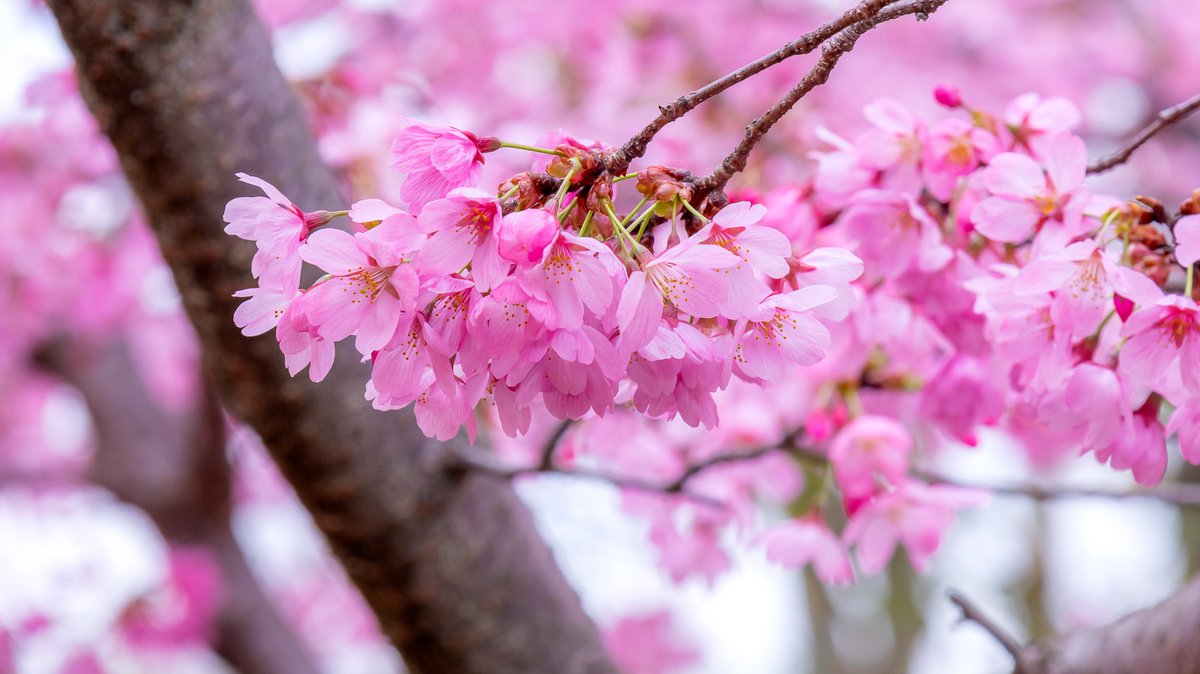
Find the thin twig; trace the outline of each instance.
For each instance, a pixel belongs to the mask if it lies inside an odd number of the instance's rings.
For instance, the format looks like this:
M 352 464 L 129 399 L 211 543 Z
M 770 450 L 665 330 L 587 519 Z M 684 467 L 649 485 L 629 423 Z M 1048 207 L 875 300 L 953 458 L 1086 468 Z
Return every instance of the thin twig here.
M 989 485 L 968 483 L 924 470 L 914 470 L 913 475 L 928 482 L 984 491 L 1003 496 L 1025 498 L 1041 502 L 1072 499 L 1100 498 L 1109 499 L 1152 499 L 1172 504 L 1181 507 L 1193 508 L 1200 507 L 1200 484 L 1186 483 L 1164 483 L 1152 488 L 1112 489 L 1073 487 L 1056 487 L 1033 484 Z
M 644 154 L 649 143 L 662 128 L 682 117 L 703 102 L 739 83 L 789 58 L 810 53 L 827 40 L 849 26 L 870 19 L 882 9 L 900 0 L 865 0 L 833 21 L 827 23 L 772 52 L 690 93 L 680 97 L 673 102 L 659 107 L 660 114 L 619 149 L 608 157 L 606 167 L 609 173 L 616 175 L 624 173 L 630 162 Z
M 616 487 L 677 496 L 716 508 L 726 508 L 727 504 L 720 500 L 706 495 L 688 491 L 682 488 L 673 488 L 672 483 L 666 484 L 579 467 L 573 467 L 509 466 L 496 461 L 491 455 L 461 448 L 455 452 L 454 461 L 449 463 L 449 467 L 508 480 L 527 475 L 544 474 L 554 474 L 609 483 Z
M 1107 171 L 1128 161 L 1134 152 L 1158 133 L 1186 117 L 1193 112 L 1200 108 L 1200 95 L 1196 95 L 1188 100 L 1169 108 L 1160 111 L 1152 122 L 1135 135 L 1131 141 L 1117 151 L 1090 164 L 1087 169 L 1087 174 L 1095 174 Z
M 880 24 L 903 16 L 916 14 L 922 21 L 949 0 L 917 0 L 902 5 L 891 6 L 873 16 L 847 26 L 822 46 L 822 54 L 817 63 L 801 81 L 765 113 L 745 127 L 743 139 L 712 173 L 698 181 L 693 200 L 700 203 L 709 193 L 721 191 L 732 176 L 745 169 L 750 152 L 766 134 L 793 106 L 813 89 L 827 81 L 832 71 L 842 56 L 853 49 L 858 39 L 864 34 Z
M 554 455 L 556 448 L 572 425 L 574 420 L 568 419 L 561 421 L 547 441 L 543 448 L 538 466 L 542 470 L 549 470 L 554 468 Z
M 1009 632 L 1000 626 L 974 603 L 961 593 L 954 589 L 949 589 L 947 593 L 950 601 L 956 605 L 962 612 L 961 621 L 966 622 L 974 622 L 982 628 L 1000 644 L 1014 658 L 1014 674 L 1020 674 L 1027 671 L 1024 648 Z
M 787 451 L 785 446 L 773 446 L 764 446 L 744 451 L 716 455 L 705 460 L 688 466 L 678 478 L 664 486 L 664 490 L 671 492 L 681 492 L 689 480 L 712 467 L 719 465 L 757 459 L 777 451 Z

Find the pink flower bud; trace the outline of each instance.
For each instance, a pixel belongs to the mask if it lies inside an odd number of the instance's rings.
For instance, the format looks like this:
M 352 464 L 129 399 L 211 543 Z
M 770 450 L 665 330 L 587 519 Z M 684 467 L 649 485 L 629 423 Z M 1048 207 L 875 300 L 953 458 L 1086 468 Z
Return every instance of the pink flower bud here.
M 940 104 L 950 109 L 961 107 L 963 103 L 960 92 L 957 88 L 950 85 L 942 84 L 935 86 L 933 94 L 936 101 Z
M 502 142 L 499 138 L 491 136 L 485 137 L 474 137 L 475 143 L 480 153 L 489 153 L 499 150 L 502 146 Z M 468 134 L 469 138 L 473 136 L 472 134 Z
M 1123 323 L 1131 315 L 1134 309 L 1134 303 L 1130 300 L 1115 293 L 1113 297 L 1114 308 L 1118 316 Z
M 545 249 L 553 240 L 558 228 L 557 220 L 547 211 L 540 209 L 532 209 L 512 213 L 503 217 L 496 230 L 499 253 L 502 258 L 518 264 L 528 264 L 540 260 Z

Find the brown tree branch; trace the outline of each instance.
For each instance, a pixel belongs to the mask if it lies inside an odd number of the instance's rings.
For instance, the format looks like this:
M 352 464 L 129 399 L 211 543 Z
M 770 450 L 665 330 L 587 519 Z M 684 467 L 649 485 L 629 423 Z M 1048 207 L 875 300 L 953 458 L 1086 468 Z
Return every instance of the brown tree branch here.
M 724 508 L 727 504 L 709 496 L 687 491 L 675 482 L 663 483 L 577 466 L 569 467 L 533 465 L 529 466 L 511 466 L 498 462 L 489 454 L 475 451 L 468 448 L 460 448 L 455 453 L 455 462 L 447 466 L 451 474 L 458 475 L 474 473 L 503 480 L 509 480 L 524 476 L 540 474 L 552 474 L 607 483 L 619 488 L 677 496 L 708 506 Z
M 481 476 L 448 474 L 446 446 L 424 438 L 410 413 L 375 413 L 362 399 L 367 372 L 352 354 L 342 353 L 326 381 L 319 386 L 288 376 L 273 338 L 244 338 L 233 324 L 234 291 L 254 284 L 248 272 L 253 249 L 222 233 L 222 212 L 228 199 L 247 193 L 232 177 L 239 170 L 267 178 L 305 208 L 341 208 L 345 203 L 332 174 L 321 162 L 302 111 L 274 63 L 266 33 L 246 0 L 49 0 L 49 4 L 74 55 L 84 97 L 116 149 L 130 183 L 143 204 L 201 342 L 206 370 L 227 408 L 256 430 L 413 673 L 614 672 L 596 630 L 535 530 L 530 515 L 508 485 Z
M 715 466 L 758 459 L 773 452 L 784 452 L 796 459 L 809 464 L 826 465 L 830 461 L 823 451 L 798 444 L 803 435 L 802 430 L 794 430 L 778 443 L 719 454 L 689 465 L 674 479 L 667 481 L 652 481 L 605 471 L 575 466 L 558 466 L 547 459 L 570 423 L 563 423 L 546 446 L 538 464 L 527 466 L 512 466 L 497 462 L 492 455 L 467 448 L 455 450 L 455 461 L 448 467 L 455 474 L 473 471 L 493 477 L 508 479 L 546 473 L 609 483 L 618 487 L 678 496 L 717 507 L 727 507 L 724 503 L 701 494 L 687 491 L 686 486 L 693 478 Z M 1074 499 L 1151 499 L 1185 508 L 1200 508 L 1200 484 L 1184 483 L 1167 483 L 1152 487 L 1139 487 L 1132 489 L 1117 489 L 1074 487 L 1059 487 L 1035 484 L 985 484 L 966 482 L 927 469 L 913 468 L 911 475 L 925 482 L 983 491 L 1001 496 L 1024 498 L 1040 502 Z
M 793 106 L 813 89 L 827 81 L 832 71 L 842 56 L 851 51 L 860 37 L 880 24 L 907 15 L 915 15 L 922 21 L 949 0 L 915 0 L 901 5 L 890 6 L 871 17 L 849 25 L 823 45 L 821 57 L 809 73 L 778 102 L 762 115 L 745 127 L 743 139 L 713 172 L 698 181 L 693 198 L 693 203 L 700 203 L 709 194 L 722 191 L 730 178 L 737 173 L 745 169 L 750 152 L 766 134 Z
M 865 0 L 833 21 L 829 22 L 785 45 L 779 49 L 659 108 L 660 114 L 637 134 L 606 159 L 606 169 L 613 175 L 623 174 L 631 162 L 644 154 L 649 143 L 661 129 L 680 118 L 705 101 L 739 83 L 775 65 L 793 57 L 810 53 L 827 40 L 850 25 L 869 19 L 877 14 L 884 7 L 895 4 L 902 0 Z
M 543 470 L 549 470 L 554 468 L 554 455 L 557 447 L 561 441 L 573 424 L 573 420 L 569 419 L 565 419 L 559 423 L 545 444 L 543 448 L 538 466 Z
M 231 530 L 231 471 L 226 456 L 225 422 L 217 402 L 206 388 L 195 408 L 174 414 L 163 409 L 146 389 L 125 345 L 118 342 L 102 345 L 60 342 L 41 351 L 40 362 L 79 390 L 90 411 L 97 434 L 97 448 L 89 470 L 89 479 L 146 513 L 172 545 L 200 546 L 209 551 L 220 567 L 224 588 L 215 651 L 243 674 L 316 674 L 319 670 L 298 637 L 277 612 L 255 577 Z
M 1136 134 L 1128 143 L 1115 152 L 1089 164 L 1087 170 L 1087 174 L 1096 174 L 1110 170 L 1128 161 L 1134 152 L 1156 135 L 1167 128 L 1183 119 L 1200 108 L 1200 95 L 1196 95 L 1188 100 L 1159 112 L 1153 121 Z
M 951 589 L 948 593 L 949 600 L 958 607 L 962 614 L 961 621 L 966 622 L 972 622 L 980 626 L 1008 652 L 1014 658 L 1014 674 L 1027 674 L 1024 662 L 1026 657 L 1023 646 L 1007 631 L 994 621 L 990 616 L 957 590 Z

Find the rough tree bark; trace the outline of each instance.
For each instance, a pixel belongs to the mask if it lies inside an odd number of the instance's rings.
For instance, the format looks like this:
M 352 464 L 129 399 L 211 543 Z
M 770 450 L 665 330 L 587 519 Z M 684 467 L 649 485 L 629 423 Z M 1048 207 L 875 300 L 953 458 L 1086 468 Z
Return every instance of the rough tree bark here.
M 272 181 L 305 208 L 340 208 L 346 205 L 330 172 L 321 163 L 298 103 L 275 66 L 266 33 L 246 0 L 49 0 L 74 57 L 84 97 L 118 151 L 124 171 L 143 204 L 203 345 L 205 368 L 227 408 L 255 428 L 413 672 L 612 672 L 598 635 L 510 487 L 500 481 L 448 471 L 445 448 L 422 437 L 409 414 L 373 412 L 361 397 L 365 373 L 353 358 L 340 357 L 329 379 L 318 387 L 287 376 L 272 338 L 245 339 L 232 324 L 233 291 L 253 284 L 247 273 L 252 250 L 222 233 L 221 213 L 227 200 L 242 193 L 232 174 L 240 169 Z

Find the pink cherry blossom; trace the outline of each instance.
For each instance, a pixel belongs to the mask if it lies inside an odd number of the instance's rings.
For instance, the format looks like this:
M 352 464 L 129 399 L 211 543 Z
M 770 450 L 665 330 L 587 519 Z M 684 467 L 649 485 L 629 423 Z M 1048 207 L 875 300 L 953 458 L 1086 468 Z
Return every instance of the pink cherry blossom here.
M 331 369 L 335 355 L 335 340 L 328 339 L 320 334 L 320 326 L 312 322 L 307 313 L 306 304 L 296 302 L 285 310 L 277 328 L 276 335 L 285 358 L 285 365 L 293 377 L 307 366 L 309 370 L 309 379 L 314 382 L 321 382 Z
M 741 261 L 725 270 L 727 290 L 726 300 L 719 313 L 729 318 L 748 318 L 755 313 L 753 300 L 762 300 L 771 290 L 758 278 L 757 274 L 776 279 L 786 276 L 790 270 L 787 260 L 791 253 L 791 244 L 782 233 L 774 229 L 757 225 L 765 214 L 765 207 L 744 202 L 736 202 L 726 206 L 714 216 L 712 222 L 696 235 L 704 244 L 719 246 L 737 255 Z
M 603 635 L 605 646 L 622 671 L 628 674 L 672 674 L 698 662 L 700 655 L 695 646 L 685 641 L 672 623 L 671 611 L 661 610 L 645 614 L 625 617 L 605 629 Z
M 740 258 L 721 247 L 702 244 L 699 236 L 692 236 L 658 256 L 641 255 L 639 261 L 641 269 L 632 273 L 622 293 L 617 311 L 617 321 L 622 334 L 621 346 L 631 351 L 642 347 L 651 340 L 666 307 L 670 306 L 682 313 L 698 318 L 710 318 L 719 315 L 728 298 L 728 292 L 721 271 L 739 263 Z M 757 303 L 759 298 L 739 298 L 743 302 L 748 300 Z
M 295 286 L 277 287 L 269 287 L 264 285 L 235 292 L 233 296 L 249 298 L 234 311 L 234 322 L 246 336 L 256 336 L 276 328 L 286 309 L 300 293 Z
M 843 533 L 845 542 L 855 545 L 858 559 L 863 571 L 869 575 L 884 570 L 899 543 L 903 545 L 912 564 L 919 571 L 924 571 L 959 509 L 979 505 L 987 499 L 983 492 L 955 487 L 904 482 L 892 491 L 886 492 L 869 502 L 853 515 Z
M 224 214 L 227 233 L 256 242 L 258 250 L 252 261 L 252 274 L 272 286 L 298 285 L 301 262 L 297 252 L 313 230 L 329 222 L 332 214 L 326 211 L 303 212 L 269 182 L 243 173 L 237 173 L 238 180 L 261 188 L 267 197 L 238 197 L 228 202 Z
M 403 250 L 395 245 L 395 241 L 407 239 L 404 229 L 413 225 L 409 219 L 380 225 L 366 232 L 353 235 L 337 230 L 327 230 L 315 233 L 300 251 L 302 259 L 328 272 L 329 276 L 312 287 L 300 298 L 309 320 L 318 324 L 322 337 L 336 341 L 356 333 L 356 346 L 365 356 L 379 349 L 391 339 L 400 320 L 400 313 L 414 309 L 419 286 L 419 275 L 405 259 Z
M 992 195 L 975 206 L 971 217 L 977 231 L 991 239 L 1003 242 L 1019 242 L 1030 236 L 1038 227 L 1051 220 L 1060 223 L 1065 231 L 1074 232 L 1080 222 L 1088 194 L 1081 186 L 1086 171 L 1087 157 L 1083 142 L 1076 136 L 1061 133 L 1041 143 L 1046 170 L 1027 155 L 1010 152 L 995 156 L 982 174 L 984 183 Z
M 1176 295 L 1167 295 L 1154 304 L 1140 308 L 1131 315 L 1122 328 L 1121 335 L 1127 339 L 1120 352 L 1119 371 L 1123 378 L 1153 386 L 1164 380 L 1174 371 L 1179 372 L 1186 387 L 1193 391 L 1200 388 L 1200 309 L 1192 299 Z
M 1079 124 L 1081 117 L 1079 111 L 1069 99 L 1062 97 L 1041 98 L 1037 93 L 1027 93 L 1016 98 L 1005 108 L 1005 118 L 1020 141 L 1025 143 L 1042 136 L 1052 136 L 1069 131 Z
M 1143 274 L 1119 263 L 1116 254 L 1103 251 L 1093 239 L 1073 244 L 1032 261 L 1017 276 L 1015 291 L 1022 294 L 1040 294 L 1056 291 L 1053 311 L 1056 323 L 1061 327 L 1072 330 L 1074 335 L 1081 337 L 1093 332 L 1109 308 L 1114 290 L 1122 296 L 1140 301 L 1155 301 L 1161 294 L 1154 282 Z
M 1147 486 L 1152 486 L 1161 482 L 1167 466 L 1166 433 L 1157 418 L 1160 401 L 1152 397 L 1132 418 L 1132 423 L 1125 424 L 1114 442 L 1106 448 L 1097 449 L 1095 453 L 1097 460 L 1110 463 L 1115 470 L 1131 470 L 1137 483 Z
M 799 568 L 811 563 L 818 577 L 828 585 L 846 585 L 854 579 L 850 559 L 840 539 L 821 521 L 814 519 L 790 520 L 766 530 L 755 541 L 765 548 L 768 560 L 793 568 Z
M 863 261 L 869 274 L 890 279 L 912 267 L 925 271 L 932 271 L 942 268 L 952 257 L 951 250 L 943 243 L 937 225 L 923 208 L 907 195 L 896 192 L 873 190 L 863 190 L 856 195 L 841 215 L 839 223 L 856 243 L 855 252 Z
M 608 246 L 593 239 L 581 237 L 560 231 L 550 245 L 546 246 L 538 264 L 520 269 L 516 275 L 523 289 L 533 297 L 548 303 L 554 308 L 553 318 L 546 324 L 550 327 L 572 330 L 583 326 L 585 309 L 593 315 L 607 314 L 615 294 L 610 270 L 620 267 L 614 255 Z
M 858 499 L 876 492 L 882 486 L 877 478 L 882 477 L 888 485 L 897 485 L 903 482 L 907 471 L 907 462 L 913 446 L 912 439 L 907 429 L 891 418 L 866 414 L 853 420 L 835 436 L 830 444 L 828 455 L 834 469 L 834 477 L 842 491 L 851 499 Z
M 422 210 L 417 220 L 419 228 L 430 235 L 429 240 L 424 243 L 414 260 L 416 267 L 440 274 L 455 273 L 471 263 L 471 276 L 479 290 L 485 292 L 507 275 L 510 266 L 499 254 L 496 235 L 493 231 L 498 225 L 501 215 L 500 202 L 493 196 L 475 188 L 459 188 L 450 192 L 446 198 L 430 202 Z
M 438 334 L 431 328 L 423 313 L 405 313 L 401 318 L 388 342 L 380 348 L 374 356 L 368 397 L 377 409 L 400 409 L 413 402 L 429 388 L 430 382 L 427 378 L 431 373 L 442 386 L 449 388 L 455 386 L 454 375 L 450 366 L 448 349 Z
M 455 188 L 473 186 L 481 174 L 484 162 L 479 139 L 472 134 L 450 127 L 437 127 L 414 122 L 400 131 L 392 142 L 390 155 L 392 167 L 406 177 L 400 193 L 411 210 L 419 212 L 430 202 L 444 197 Z
M 753 318 L 741 324 L 736 334 L 736 348 L 734 364 L 740 374 L 750 378 L 765 381 L 776 381 L 789 371 L 789 365 L 813 365 L 822 359 L 831 346 L 831 339 L 828 329 L 811 315 L 811 310 L 836 299 L 836 290 L 830 286 L 814 285 L 784 294 L 770 296 L 763 301 Z

